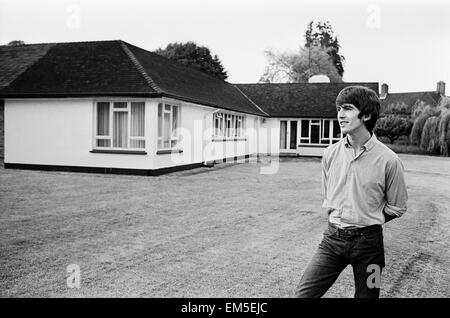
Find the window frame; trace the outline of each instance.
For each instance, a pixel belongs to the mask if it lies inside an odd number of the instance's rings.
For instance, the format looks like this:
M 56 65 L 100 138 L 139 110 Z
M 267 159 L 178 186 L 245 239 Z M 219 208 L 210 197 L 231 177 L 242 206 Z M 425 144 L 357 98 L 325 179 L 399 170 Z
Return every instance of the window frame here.
M 300 141 L 299 146 L 323 146 L 325 147 L 337 142 L 343 137 L 341 132 L 339 138 L 333 136 L 334 129 L 334 125 L 338 125 L 337 119 L 327 118 L 299 118 L 300 128 Z M 311 143 L 311 133 L 312 131 L 311 126 L 319 126 L 319 143 Z M 303 121 L 308 121 L 308 136 L 303 135 Z M 329 135 L 325 136 L 325 124 L 326 120 L 328 123 L 328 134 Z
M 145 118 L 146 110 L 146 104 L 145 100 L 139 99 L 110 99 L 106 100 L 103 99 L 99 100 L 95 100 L 93 110 L 94 115 L 93 126 L 93 150 L 118 151 L 129 151 L 140 152 L 145 151 L 147 145 L 146 138 L 146 122 Z M 127 113 L 127 143 L 126 147 L 114 147 L 114 113 L 118 113 L 120 112 Z M 132 136 L 131 131 L 131 103 L 143 103 L 143 136 Z M 108 129 L 108 135 L 98 135 L 98 103 L 108 103 L 109 118 Z M 140 148 L 134 147 L 130 147 L 132 141 L 143 141 L 144 147 Z M 110 146 L 98 146 L 98 140 L 110 140 Z M 114 103 L 126 103 L 126 107 L 122 108 L 115 108 Z
M 174 150 L 180 150 L 180 136 L 178 128 L 180 128 L 181 120 L 181 103 L 175 103 L 163 100 L 158 102 L 157 105 L 157 151 Z M 169 147 L 164 146 L 165 123 L 164 118 L 164 114 L 169 114 Z M 173 124 L 173 112 L 175 106 L 177 109 L 176 131 L 174 133 Z M 161 122 L 159 115 L 160 104 L 162 109 L 161 118 Z M 166 110 L 166 106 L 170 106 L 170 110 Z M 160 130 L 162 135 L 160 137 Z M 171 144 L 175 144 L 174 146 Z
M 220 111 L 222 112 L 214 112 L 212 122 L 213 137 L 212 135 L 213 140 L 227 140 L 244 139 L 246 130 L 245 131 L 246 115 L 232 112 Z

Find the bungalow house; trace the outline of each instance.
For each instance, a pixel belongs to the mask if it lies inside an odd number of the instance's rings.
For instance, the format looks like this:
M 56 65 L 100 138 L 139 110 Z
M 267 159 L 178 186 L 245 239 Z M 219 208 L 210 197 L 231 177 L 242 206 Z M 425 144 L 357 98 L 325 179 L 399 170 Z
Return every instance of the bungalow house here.
M 372 89 L 378 93 L 378 83 L 310 83 L 262 84 L 240 84 L 236 85 L 243 93 L 270 115 L 265 121 L 264 127 L 275 135 L 270 142 L 262 142 L 276 151 L 267 151 L 268 153 L 275 152 L 281 155 L 322 156 L 323 150 L 331 144 L 340 140 L 341 134 L 336 115 L 335 101 L 338 94 L 344 87 L 354 85 L 361 85 Z M 260 134 L 259 138 L 265 138 L 264 134 Z
M 398 113 L 399 111 L 405 115 L 411 115 L 415 108 L 422 105 L 429 105 L 433 107 L 437 106 L 442 96 L 445 96 L 445 82 L 439 81 L 437 83 L 437 87 L 435 91 L 410 92 L 396 93 L 389 93 L 389 86 L 385 83 L 381 85 L 380 102 L 381 100 L 381 113 L 390 113 L 394 108 Z
M 14 59 L 3 52 L 9 49 L 0 46 L 1 63 L 15 70 L 15 75 L 6 80 L 0 73 L 0 83 L 5 83 L 0 90 L 0 99 L 4 100 L 5 134 L 5 168 L 99 172 L 156 175 L 166 172 L 197 167 L 208 163 L 253 156 L 261 153 L 275 154 L 320 155 L 326 146 L 339 140 L 340 134 L 335 118 L 336 114 L 334 102 L 339 91 L 347 85 L 365 85 L 378 91 L 378 83 L 254 84 L 242 84 L 234 85 L 207 75 L 125 42 L 118 40 L 109 41 L 41 44 L 19 46 L 16 50 L 31 48 L 36 52 L 26 62 L 20 63 L 20 70 L 13 66 Z
M 7 86 L 30 66 L 45 54 L 48 45 L 43 44 L 39 45 L 6 46 L 0 46 L 0 91 Z M 4 100 L 0 98 L 0 159 L 4 159 Z

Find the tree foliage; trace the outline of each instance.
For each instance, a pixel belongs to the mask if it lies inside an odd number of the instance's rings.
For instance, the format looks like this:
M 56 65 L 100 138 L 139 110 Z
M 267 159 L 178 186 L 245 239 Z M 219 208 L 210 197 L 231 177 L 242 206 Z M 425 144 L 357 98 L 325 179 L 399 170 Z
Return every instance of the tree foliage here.
M 325 75 L 329 78 L 331 82 L 342 82 L 342 75 L 344 71 L 342 63 L 345 58 L 339 54 L 340 45 L 337 39 L 334 35 L 331 25 L 327 22 L 319 22 L 317 23 L 311 22 L 308 29 L 305 34 L 305 43 L 304 47 L 300 47 L 299 51 L 295 53 L 276 53 L 271 50 L 265 52 L 269 63 L 259 81 L 262 82 L 292 82 L 308 82 L 309 78 L 315 75 Z
M 342 82 L 342 78 L 338 73 L 336 69 L 330 60 L 329 56 L 325 50 L 319 47 L 313 47 L 310 52 L 307 48 L 300 48 L 299 53 L 275 53 L 269 50 L 265 52 L 269 63 L 260 79 L 260 82 L 273 83 L 277 83 L 284 82 L 288 83 L 301 82 L 308 82 L 309 78 L 314 75 L 318 75 L 322 74 L 327 75 L 331 82 Z
M 392 115 L 387 115 L 389 116 L 382 117 L 378 119 L 376 126 L 374 130 L 377 136 L 384 136 L 389 138 L 391 144 L 400 137 L 404 135 L 410 135 L 413 124 L 409 118 Z
M 439 122 L 440 120 L 438 116 L 432 116 L 427 119 L 423 128 L 421 139 L 420 148 L 421 148 L 429 153 L 434 154 L 439 154 L 440 149 L 439 142 Z
M 168 44 L 165 49 L 161 48 L 155 51 L 155 53 L 191 67 L 225 81 L 228 77 L 227 73 L 217 55 L 212 56 L 212 55 L 208 47 L 200 46 L 193 42 L 189 41 L 190 42 L 183 43 L 177 42 Z
M 312 21 L 308 24 L 308 28 L 305 34 L 305 47 L 308 48 L 318 46 L 327 51 L 327 52 L 331 59 L 332 63 L 335 67 L 339 75 L 342 77 L 344 73 L 344 69 L 343 62 L 345 61 L 345 57 L 339 54 L 340 45 L 337 36 L 335 36 L 331 25 L 329 21 L 320 21 L 316 22 Z
M 448 157 L 450 154 L 450 110 L 447 109 L 442 111 L 439 117 L 440 117 L 439 126 L 438 124 L 439 140 L 440 154 Z
M 14 40 L 12 41 L 11 41 L 6 45 L 11 46 L 15 46 L 24 45 L 25 43 L 24 41 L 20 40 Z

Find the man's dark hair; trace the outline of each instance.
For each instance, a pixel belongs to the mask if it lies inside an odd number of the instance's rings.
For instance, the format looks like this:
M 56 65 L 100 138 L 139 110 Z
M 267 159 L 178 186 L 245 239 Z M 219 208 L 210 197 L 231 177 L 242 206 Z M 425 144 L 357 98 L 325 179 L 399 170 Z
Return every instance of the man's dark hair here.
M 379 117 L 380 109 L 380 102 L 378 97 L 375 91 L 366 87 L 362 86 L 348 86 L 341 90 L 336 99 L 336 106 L 340 106 L 344 104 L 351 104 L 360 110 L 359 118 L 365 115 L 368 116 L 370 115 L 370 119 L 364 122 L 365 125 L 369 132 L 372 132 Z

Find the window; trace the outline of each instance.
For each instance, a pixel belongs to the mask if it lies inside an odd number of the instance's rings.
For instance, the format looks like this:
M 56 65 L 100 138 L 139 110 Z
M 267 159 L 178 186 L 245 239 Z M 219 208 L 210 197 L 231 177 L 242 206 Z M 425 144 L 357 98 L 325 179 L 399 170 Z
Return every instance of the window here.
M 244 137 L 245 125 L 245 116 L 226 113 L 220 112 L 216 112 L 218 113 L 214 113 L 213 120 L 213 131 L 214 137 L 223 138 L 239 138 Z
M 339 120 L 333 120 L 332 123 L 333 126 L 332 131 L 333 132 L 332 137 L 332 143 L 334 143 L 338 142 L 341 137 L 342 139 L 340 128 L 338 121 Z
M 158 103 L 158 149 L 173 149 L 178 147 L 179 140 L 179 136 L 177 128 L 180 126 L 180 107 L 176 105 Z
M 280 148 L 282 149 L 286 149 L 287 143 L 286 137 L 287 135 L 287 121 L 285 120 L 281 120 L 280 123 Z
M 309 138 L 309 125 L 310 121 L 308 120 L 301 120 L 301 130 L 300 143 L 310 143 Z
M 122 149 L 145 149 L 145 143 L 144 127 L 145 119 L 145 102 L 112 101 L 106 102 L 97 102 L 95 111 L 96 117 L 96 121 L 95 148 Z
M 313 119 L 315 120 L 306 119 L 308 120 L 301 120 L 300 137 L 300 143 L 303 144 L 327 145 L 338 142 L 340 140 L 341 136 L 340 128 L 337 120 L 325 119 L 319 120 Z

